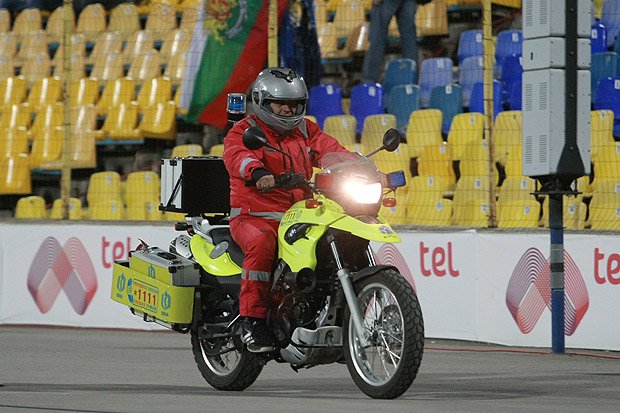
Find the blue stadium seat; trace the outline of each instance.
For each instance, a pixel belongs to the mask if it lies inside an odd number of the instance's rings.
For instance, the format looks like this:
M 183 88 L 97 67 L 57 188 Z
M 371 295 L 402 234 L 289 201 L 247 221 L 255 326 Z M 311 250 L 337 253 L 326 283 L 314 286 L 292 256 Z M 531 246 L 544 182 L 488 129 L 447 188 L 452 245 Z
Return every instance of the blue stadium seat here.
M 601 23 L 605 26 L 607 34 L 607 48 L 609 49 L 613 47 L 619 32 L 620 32 L 620 1 L 614 0 L 608 0 L 603 3 L 603 6 L 601 16 Z
M 447 58 L 430 58 L 421 62 L 419 85 L 421 93 L 421 107 L 428 107 L 430 100 L 431 92 L 434 87 L 447 85 L 453 83 L 453 64 L 451 59 Z
M 465 107 L 469 107 L 470 95 L 474 84 L 478 82 L 483 82 L 484 73 L 483 56 L 472 56 L 464 59 L 460 64 L 458 68 L 459 74 L 459 84 L 461 87 L 462 96 L 463 100 L 462 105 Z
M 495 53 L 495 78 L 501 78 L 501 74 L 502 62 L 506 57 L 514 55 L 522 56 L 522 50 L 523 36 L 521 30 L 506 30 L 498 32 L 497 41 Z
M 460 34 L 457 52 L 459 65 L 460 66 L 464 60 L 466 58 L 474 56 L 483 56 L 483 34 L 482 30 L 468 30 L 464 31 Z
M 522 81 L 517 82 L 513 83 L 511 88 L 510 93 L 508 100 L 508 104 L 509 110 L 522 110 Z
M 370 115 L 379 114 L 384 113 L 383 94 L 383 89 L 380 83 L 367 82 L 356 85 L 351 88 L 350 105 L 350 114 L 356 118 L 356 132 L 359 136 L 362 131 L 365 118 Z
M 322 128 L 325 118 L 336 115 L 343 115 L 344 113 L 342 106 L 342 90 L 339 85 L 331 83 L 324 84 L 318 85 L 311 87 L 309 93 L 307 113 L 316 117 L 318 125 Z
M 590 35 L 591 43 L 591 54 L 603 52 L 607 52 L 607 31 L 604 25 L 601 24 L 599 19 L 596 19 L 594 24 L 591 27 L 591 37 Z
M 454 116 L 462 112 L 462 104 L 461 87 L 457 84 L 449 84 L 444 86 L 438 86 L 433 88 L 431 94 L 429 106 L 430 109 L 440 109 L 443 115 L 442 122 L 442 134 L 447 135 L 449 131 Z
M 596 97 L 593 103 L 595 110 L 611 110 L 614 114 L 614 136 L 620 136 L 620 77 L 616 76 L 617 77 L 609 77 L 600 79 L 596 92 Z
M 469 111 L 474 112 L 484 113 L 484 91 L 483 82 L 476 82 L 473 87 L 470 98 L 470 102 Z M 498 114 L 503 111 L 502 102 L 501 100 L 502 92 L 501 82 L 498 80 L 494 80 L 493 82 L 494 118 Z
M 508 104 L 513 85 L 518 82 L 522 82 L 522 76 L 523 72 L 521 55 L 510 55 L 512 56 L 507 56 L 503 59 L 501 67 L 502 67 L 501 72 L 502 74 L 500 79 L 502 84 L 502 102 Z
M 405 58 L 399 59 L 391 59 L 387 61 L 383 82 L 382 83 L 385 101 L 387 103 L 391 91 L 393 87 L 398 85 L 415 84 L 417 81 L 417 72 L 416 63 L 413 59 Z
M 412 84 L 406 85 L 398 85 L 393 87 L 388 99 L 387 100 L 387 112 L 394 115 L 397 121 L 397 128 L 403 133 L 405 133 L 411 113 L 416 110 L 420 109 L 420 90 L 418 85 Z
M 618 73 L 618 54 L 615 52 L 594 53 L 591 57 L 591 93 L 592 103 L 596 98 L 596 91 L 599 80 L 609 77 L 615 77 Z

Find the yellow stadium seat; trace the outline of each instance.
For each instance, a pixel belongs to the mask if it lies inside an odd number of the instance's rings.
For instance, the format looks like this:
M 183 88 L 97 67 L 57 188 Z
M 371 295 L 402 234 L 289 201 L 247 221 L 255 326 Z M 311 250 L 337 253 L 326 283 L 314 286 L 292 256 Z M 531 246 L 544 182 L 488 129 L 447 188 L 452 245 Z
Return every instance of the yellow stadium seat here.
M 348 37 L 356 26 L 360 23 L 364 22 L 366 19 L 363 1 L 355 0 L 340 2 L 336 8 L 333 20 L 336 31 L 337 37 Z
M 142 136 L 151 138 L 170 139 L 174 139 L 176 135 L 176 108 L 174 102 L 168 101 L 169 102 L 160 103 L 144 108 L 142 118 L 138 126 Z
M 29 163 L 31 168 L 37 168 L 44 163 L 59 162 L 62 155 L 63 140 L 64 138 L 62 127 L 56 127 L 52 128 L 45 128 L 33 135 L 32 149 L 29 155 Z
M 64 104 L 61 102 L 56 102 L 45 105 L 35 112 L 35 117 L 32 125 L 30 129 L 31 136 L 42 134 L 47 130 L 62 126 L 64 121 Z
M 522 145 L 522 111 L 505 111 L 499 113 L 495 119 L 494 130 L 494 151 L 496 161 L 505 166 L 506 164 L 508 154 L 513 147 Z
M 28 155 L 24 154 L 20 154 L 6 158 L 0 157 L 0 194 L 28 194 L 32 192 L 31 171 L 28 161 Z
M 352 31 L 347 40 L 344 47 L 347 52 L 352 56 L 362 56 L 368 51 L 369 47 L 369 22 L 364 22 L 358 24 Z
M 30 89 L 26 100 L 30 105 L 33 111 L 37 112 L 49 105 L 60 101 L 62 97 L 62 82 L 61 78 L 57 76 L 48 77 L 35 81 Z
M 125 191 L 125 201 L 128 206 L 133 206 L 142 203 L 146 201 L 159 202 L 160 192 L 160 179 L 156 172 L 148 171 L 136 171 L 130 173 L 127 177 Z
M 12 76 L 4 79 L 0 79 L 0 109 L 16 104 L 18 105 L 24 102 L 27 95 L 26 81 L 22 77 L 16 76 Z
M 185 76 L 185 72 L 187 63 L 187 58 L 188 52 L 181 52 L 171 56 L 168 63 L 165 68 L 163 75 L 171 79 L 173 86 L 179 86 L 183 80 Z
M 171 153 L 171 157 L 180 157 L 199 156 L 203 155 L 203 149 L 201 145 L 197 144 L 184 144 L 182 145 L 177 145 L 173 148 Z
M 452 191 L 456 182 L 455 172 L 453 167 L 452 148 L 448 143 L 442 143 L 438 144 L 433 144 L 425 146 L 420 156 L 417 161 L 418 165 L 418 175 L 426 177 L 437 177 L 441 179 L 442 186 L 441 191 Z
M 5 56 L 13 58 L 16 54 L 17 50 L 17 44 L 16 35 L 11 32 L 1 32 L 2 34 L 0 37 L 0 56 Z M 6 11 L 6 9 L 0 9 L 0 11 Z
M 582 201 L 583 197 L 582 195 L 574 196 L 563 195 L 563 226 L 567 229 L 582 229 L 585 227 L 587 212 L 587 205 Z M 544 196 L 543 200 L 542 209 L 541 225 L 548 228 L 549 226 L 549 201 L 548 196 Z
M 408 193 L 409 198 L 407 208 L 407 222 L 412 225 L 425 226 L 450 226 L 452 219 L 452 201 L 448 199 L 444 199 L 439 195 L 435 197 L 431 197 L 431 195 L 426 195 L 422 197 L 414 198 L 414 194 Z
M 15 67 L 13 57 L 8 55 L 0 55 L 0 78 L 5 79 L 3 78 L 15 77 Z
M 95 61 L 90 76 L 98 80 L 102 85 L 109 81 L 119 79 L 124 76 L 124 71 L 121 56 L 115 52 L 110 52 Z
M 159 205 L 159 201 L 145 201 L 138 204 L 128 205 L 126 209 L 127 217 L 128 220 L 138 220 L 157 221 L 162 219 L 162 213 L 158 210 Z
M 3 35 L 11 31 L 11 17 L 10 13 L 8 9 L 3 8 L 1 9 L 0 10 L 0 33 L 3 33 Z
M 175 104 L 176 108 L 176 114 L 179 116 L 185 116 L 187 113 L 187 108 L 182 108 L 180 105 L 181 96 L 183 92 L 182 91 L 182 86 L 183 85 L 180 84 L 176 85 L 176 90 L 174 91 L 174 95 L 173 100 Z
M 391 128 L 396 128 L 396 117 L 391 114 L 377 114 L 375 115 L 370 115 L 365 118 L 361 135 L 360 143 L 366 145 L 370 145 L 370 147 L 379 148 L 383 143 L 384 132 Z
M 21 104 L 15 104 L 1 108 L 0 111 L 0 130 L 11 129 L 22 127 L 28 129 L 31 124 L 31 106 L 27 103 L 23 103 Z
M 97 115 L 104 115 L 108 113 L 110 109 L 124 103 L 125 104 L 130 104 L 135 98 L 135 82 L 131 79 L 127 77 L 121 77 L 123 78 L 116 79 L 106 82 L 106 83 L 99 99 L 96 105 Z
M 122 103 L 109 109 L 102 127 L 102 134 L 104 138 L 110 138 L 116 140 L 134 140 L 142 138 L 141 131 L 137 128 L 138 120 L 138 110 L 137 105 L 134 101 L 130 103 Z
M 536 182 L 534 179 L 524 176 L 519 177 L 517 176 L 508 176 L 502 183 L 498 193 L 499 201 L 507 203 L 512 203 L 534 199 L 536 197 L 532 194 L 536 189 Z
M 47 52 L 39 52 L 37 55 L 26 60 L 21 67 L 20 76 L 23 76 L 29 85 L 31 85 L 38 80 L 51 76 L 51 61 Z
M 484 135 L 485 116 L 481 114 L 473 112 L 475 113 L 465 113 L 457 114 L 453 119 L 448 135 L 447 140 L 451 145 L 453 149 L 453 160 L 462 160 L 464 156 L 467 145 L 471 142 L 482 142 Z
M 48 40 L 46 32 L 44 30 L 40 30 L 31 33 L 22 39 L 19 50 L 17 52 L 14 57 L 14 62 L 15 66 L 22 66 L 24 62 L 37 56 L 38 54 L 43 53 L 48 54 Z
M 356 120 L 354 116 L 350 115 L 332 115 L 334 116 L 329 116 L 325 119 L 324 124 L 323 131 L 337 139 L 341 145 L 351 145 L 355 144 L 356 126 Z
M 128 38 L 133 33 L 141 30 L 140 20 L 137 6 L 132 3 L 121 3 L 121 4 L 113 8 L 110 13 L 107 31 L 118 31 L 124 38 Z
M 489 177 L 486 175 L 481 176 L 461 176 L 457 182 L 453 199 L 453 207 L 455 211 L 459 209 L 468 202 L 474 200 L 485 201 L 488 206 L 490 189 Z
M 85 62 L 84 51 L 78 48 L 74 48 L 71 54 L 69 62 L 68 61 L 67 75 L 71 79 L 81 78 L 84 77 L 86 65 Z M 64 49 L 61 44 L 52 60 L 52 64 L 54 76 L 65 77 L 65 69 L 64 54 Z
M 480 199 L 471 199 L 457 206 L 453 200 L 453 206 L 452 225 L 470 227 L 484 227 L 488 226 L 489 212 L 489 208 L 488 201 Z
M 613 132 L 614 120 L 614 113 L 610 110 L 596 110 L 591 112 L 591 122 L 590 126 L 591 140 L 591 157 L 593 161 L 595 161 L 602 147 L 610 143 L 614 142 Z
M 172 84 L 170 78 L 161 77 L 157 77 L 144 82 L 140 88 L 137 98 L 138 108 L 141 113 L 148 107 L 153 107 L 160 103 L 164 103 L 169 102 L 172 98 Z
M 61 7 L 54 9 L 48 18 L 45 30 L 47 34 L 49 42 L 61 42 L 63 39 L 65 26 L 64 15 L 65 7 Z M 71 26 L 71 32 L 75 31 L 75 17 L 73 8 L 68 8 L 70 14 L 70 18 L 73 22 Z
M 420 156 L 425 146 L 433 144 L 441 144 L 443 141 L 441 133 L 442 113 L 439 109 L 423 109 L 421 110 L 413 111 L 410 116 L 406 131 L 406 141 L 411 150 L 410 153 L 412 158 L 416 158 Z
M 408 224 L 407 213 L 407 199 L 406 192 L 399 192 L 397 191 L 388 195 L 388 197 L 396 199 L 396 205 L 393 207 L 386 207 L 382 205 L 379 212 L 390 224 L 395 225 L 404 225 Z
M 132 79 L 138 84 L 141 84 L 151 79 L 161 76 L 161 67 L 159 53 L 155 48 L 147 51 L 143 54 L 136 56 L 129 68 L 127 76 Z
M 87 191 L 87 202 L 89 206 L 101 203 L 106 200 L 121 201 L 121 183 L 120 176 L 117 172 L 111 171 L 105 171 L 103 172 L 97 172 L 92 174 L 89 179 L 89 183 Z
M 523 176 L 522 161 L 522 145 L 517 145 L 512 147 L 508 153 L 506 158 L 505 169 L 506 176 L 516 176 L 518 177 Z
M 160 52 L 160 59 L 162 64 L 168 64 L 172 56 L 173 56 L 179 53 L 185 53 L 189 51 L 192 36 L 191 32 L 187 32 L 181 29 L 176 29 L 167 33 L 163 40 Z
M 320 49 L 321 58 L 326 59 L 335 59 L 348 57 L 348 51 L 339 49 L 339 38 L 338 31 L 334 23 L 327 23 L 317 31 L 318 42 Z
M 120 55 L 122 51 L 122 38 L 119 32 L 110 31 L 106 32 L 105 31 L 98 34 L 95 40 L 93 48 L 89 55 L 85 60 L 86 65 L 92 65 L 96 62 L 106 57 L 110 53 L 115 53 Z
M 209 155 L 214 156 L 222 156 L 224 148 L 224 145 L 222 144 L 218 144 L 211 146 L 211 147 L 209 151 Z
M 23 39 L 28 36 L 33 32 L 39 31 L 43 29 L 42 24 L 42 15 L 40 9 L 32 8 L 27 8 L 18 13 L 13 24 L 13 32 L 18 36 L 18 40 Z
M 74 80 L 71 85 L 71 105 L 74 107 L 91 105 L 95 105 L 99 99 L 99 86 L 97 80 L 89 77 L 84 77 L 79 79 Z
M 410 169 L 411 159 L 409 153 L 409 149 L 408 145 L 403 143 L 393 152 L 381 151 L 375 154 L 372 158 L 375 162 L 379 170 L 386 173 L 402 170 L 405 174 L 406 179 L 411 178 L 411 167 Z M 362 145 L 365 154 L 377 149 L 378 147 L 374 145 Z M 400 188 L 399 191 L 406 192 L 406 187 L 404 188 Z
M 196 5 L 188 7 L 181 6 L 182 11 L 181 18 L 179 25 L 179 29 L 190 34 L 191 35 L 198 20 L 199 13 L 198 8 L 201 7 L 201 3 L 199 1 Z M 184 0 L 181 4 L 187 3 Z
M 486 140 L 480 141 L 470 141 L 466 146 L 463 156 L 459 163 L 459 169 L 461 176 L 466 175 L 472 176 L 485 175 L 491 175 L 490 170 L 491 166 L 489 158 L 490 154 L 488 144 Z M 493 170 L 494 182 L 497 183 L 499 174 L 493 163 Z
M 443 181 L 443 178 L 434 176 L 418 176 L 413 177 L 408 180 L 407 191 L 411 196 L 410 200 L 408 201 L 408 205 L 412 205 L 411 201 L 417 200 L 417 198 L 423 199 L 432 198 L 441 198 L 444 194 L 444 189 L 446 185 Z
M 175 7 L 169 4 L 161 3 L 156 3 L 150 7 L 147 15 L 147 19 L 145 25 L 145 29 L 154 33 L 155 40 L 162 40 L 166 33 L 177 29 L 176 14 Z
M 154 42 L 153 35 L 150 31 L 140 30 L 130 34 L 125 43 L 122 53 L 121 52 L 123 64 L 127 65 L 132 63 L 136 58 L 148 52 L 153 48 Z
M 535 199 L 528 199 L 528 200 L 505 202 L 501 201 L 497 203 L 498 215 L 498 227 L 503 228 L 531 228 L 538 227 L 540 211 L 540 203 Z
M 98 37 L 102 33 L 106 32 L 107 25 L 106 20 L 106 11 L 102 4 L 98 3 L 93 3 L 86 6 L 79 14 L 77 22 L 76 32 L 84 34 L 85 40 L 90 41 Z
M 18 200 L 16 206 L 15 214 L 15 218 L 22 219 L 43 219 L 47 218 L 47 213 L 45 201 L 43 197 L 35 195 L 30 195 L 32 196 L 23 197 Z
M 29 137 L 27 130 L 23 127 L 19 127 L 15 128 L 9 128 L 1 130 L 0 133 L 2 137 L 0 140 L 0 158 L 7 158 L 21 154 L 27 154 L 29 151 L 29 147 L 28 143 Z
M 304 118 L 309 120 L 313 122 L 313 123 L 317 123 L 317 120 L 315 116 L 311 115 L 305 115 Z
M 589 218 L 587 224 L 593 229 L 620 229 L 620 179 L 617 177 L 608 179 L 601 179 L 595 184 L 589 207 Z
M 620 142 L 609 142 L 600 146 L 598 152 L 596 159 L 593 159 L 594 171 L 594 184 L 595 186 L 598 179 L 612 179 L 620 177 Z
M 602 205 L 590 206 L 590 218 L 589 220 L 592 230 L 620 230 L 620 207 L 617 205 L 606 204 Z
M 69 210 L 69 220 L 78 220 L 83 218 L 83 212 L 81 200 L 75 197 L 71 197 L 68 204 Z M 64 204 L 62 199 L 56 199 L 53 203 L 50 212 L 49 219 L 63 219 L 64 211 Z
M 448 15 L 445 0 L 434 0 L 433 2 L 419 7 L 416 13 L 415 20 L 417 37 L 432 36 L 441 36 L 449 34 L 448 23 Z
M 93 220 L 124 220 L 126 217 L 126 213 L 125 208 L 121 201 L 117 200 L 110 199 L 106 199 L 96 203 L 90 207 L 89 205 L 88 214 L 89 218 Z

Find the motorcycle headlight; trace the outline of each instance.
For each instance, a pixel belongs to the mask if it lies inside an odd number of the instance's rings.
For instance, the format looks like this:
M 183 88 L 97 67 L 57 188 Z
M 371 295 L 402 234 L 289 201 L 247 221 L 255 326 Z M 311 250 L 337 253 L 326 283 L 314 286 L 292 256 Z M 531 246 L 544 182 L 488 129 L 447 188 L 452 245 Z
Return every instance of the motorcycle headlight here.
M 382 193 L 382 188 L 380 183 L 365 183 L 357 181 L 347 181 L 344 186 L 344 190 L 350 198 L 352 200 L 361 204 L 374 204 L 380 201 Z

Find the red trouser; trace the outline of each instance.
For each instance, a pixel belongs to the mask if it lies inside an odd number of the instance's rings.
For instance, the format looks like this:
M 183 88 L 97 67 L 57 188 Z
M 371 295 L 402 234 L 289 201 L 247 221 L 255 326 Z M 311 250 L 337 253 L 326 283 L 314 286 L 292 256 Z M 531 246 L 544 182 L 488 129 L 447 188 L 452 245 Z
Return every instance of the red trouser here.
M 240 298 L 240 316 L 263 318 L 267 317 L 270 301 L 271 273 L 273 264 L 275 260 L 277 251 L 277 237 L 278 221 L 247 215 L 240 215 L 231 220 L 230 225 L 231 234 L 244 253 L 245 257 L 242 268 Z

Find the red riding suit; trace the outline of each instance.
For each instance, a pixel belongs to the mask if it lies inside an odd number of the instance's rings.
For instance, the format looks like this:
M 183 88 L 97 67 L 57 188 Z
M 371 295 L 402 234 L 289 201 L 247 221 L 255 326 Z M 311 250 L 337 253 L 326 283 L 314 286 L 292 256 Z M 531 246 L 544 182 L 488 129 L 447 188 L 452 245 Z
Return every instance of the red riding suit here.
M 321 131 L 317 124 L 305 119 L 291 134 L 283 136 L 278 134 L 254 115 L 250 115 L 233 126 L 224 139 L 223 159 L 230 176 L 231 234 L 245 254 L 241 278 L 240 315 L 245 317 L 266 318 L 270 301 L 270 276 L 277 252 L 277 230 L 279 222 L 285 211 L 296 202 L 308 198 L 311 194 L 302 188 L 287 189 L 275 188 L 262 194 L 254 185 L 246 187 L 245 183 L 253 180 L 253 172 L 271 174 L 275 177 L 285 172 L 291 172 L 290 159 L 292 158 L 292 171 L 304 174 L 307 180 L 311 178 L 313 170 L 325 153 L 347 151 L 335 138 Z M 254 151 L 245 147 L 242 141 L 242 133 L 251 126 L 258 126 L 265 134 L 270 144 L 291 155 L 290 158 L 265 146 Z

